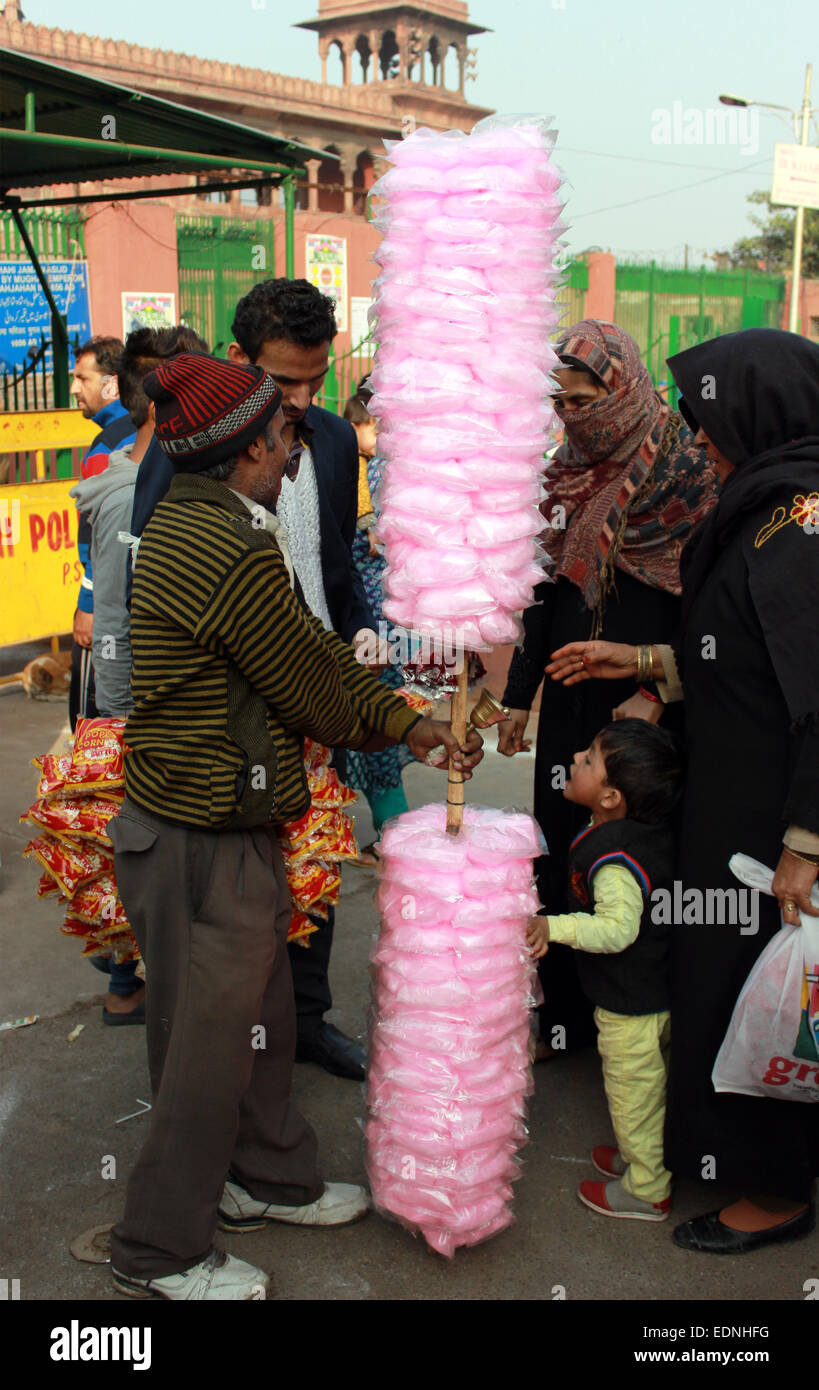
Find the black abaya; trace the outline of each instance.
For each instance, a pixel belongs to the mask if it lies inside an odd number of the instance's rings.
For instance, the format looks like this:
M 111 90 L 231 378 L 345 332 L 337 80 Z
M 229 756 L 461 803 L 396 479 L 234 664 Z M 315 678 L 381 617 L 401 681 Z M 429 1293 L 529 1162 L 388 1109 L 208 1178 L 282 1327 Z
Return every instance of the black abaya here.
M 682 648 L 689 769 L 683 813 L 679 876 L 686 889 L 740 888 L 727 865 L 732 853 L 743 852 L 775 869 L 781 854 L 786 806 L 797 762 L 805 762 L 805 740 L 818 738 L 807 725 L 791 733 L 791 717 L 770 656 L 749 583 L 749 569 L 757 555 L 752 542 L 779 500 L 792 504 L 794 491 L 780 499 L 768 499 L 728 542 L 692 602 Z M 777 901 L 759 894 L 759 932 L 742 936 L 740 925 L 675 925 L 672 934 L 671 1011 L 673 1028 L 666 1131 L 666 1164 L 673 1172 L 692 1177 L 713 1176 L 718 1182 L 807 1202 L 811 1180 L 819 1171 L 819 1105 L 714 1092 L 710 1075 L 739 992 L 757 956 L 781 926 Z M 778 547 L 783 586 L 788 584 L 789 556 L 798 545 L 819 545 L 819 537 L 805 537 L 793 523 L 766 543 Z
M 734 465 L 717 507 L 683 553 L 682 665 L 689 761 L 680 850 L 680 878 L 685 889 L 737 888 L 727 861 L 741 851 L 776 869 L 788 825 L 819 834 L 819 658 L 816 641 L 819 610 L 819 537 L 808 519 L 819 496 L 819 346 L 779 330 L 749 330 L 704 343 L 669 360 L 687 404 L 686 415 Z M 742 1193 L 765 1192 L 803 1203 L 809 1200 L 812 1179 L 819 1173 L 819 1104 L 714 1092 L 710 1074 L 739 992 L 756 958 L 781 925 L 777 901 L 759 895 L 759 934 L 742 936 L 738 925 L 674 925 L 672 940 L 671 1012 L 673 1033 L 666 1128 L 666 1164 L 677 1173 L 737 1186 Z

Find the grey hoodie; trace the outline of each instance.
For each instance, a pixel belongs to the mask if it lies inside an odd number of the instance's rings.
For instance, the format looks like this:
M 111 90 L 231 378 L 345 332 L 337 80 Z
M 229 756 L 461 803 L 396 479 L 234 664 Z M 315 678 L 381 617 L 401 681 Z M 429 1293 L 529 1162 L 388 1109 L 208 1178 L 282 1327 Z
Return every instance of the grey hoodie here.
M 129 547 L 117 539 L 118 531 L 129 531 L 134 489 L 138 466 L 130 457 L 133 445 L 111 451 L 107 468 L 101 473 L 79 482 L 69 493 L 86 516 L 92 528 L 91 556 L 94 578 L 94 617 L 92 647 L 96 686 L 96 705 L 102 715 L 127 715 L 131 708 L 130 679 L 131 653 L 129 632 L 130 620 L 126 604 L 126 583 Z

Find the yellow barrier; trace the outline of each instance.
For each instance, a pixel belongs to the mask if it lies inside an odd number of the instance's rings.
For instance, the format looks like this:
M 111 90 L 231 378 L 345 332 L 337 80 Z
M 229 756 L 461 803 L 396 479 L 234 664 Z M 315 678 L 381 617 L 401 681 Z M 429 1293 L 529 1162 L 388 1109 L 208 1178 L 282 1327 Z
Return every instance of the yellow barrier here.
M 37 479 L 45 479 L 45 451 L 58 448 L 88 447 L 99 432 L 99 427 L 91 419 L 86 419 L 78 409 L 55 410 L 0 413 L 0 453 L 35 451 L 35 463 Z
M 71 632 L 82 568 L 77 551 L 77 512 L 69 493 L 76 479 L 45 480 L 45 450 L 88 446 L 99 432 L 99 427 L 76 410 L 38 411 L 0 414 L 0 453 L 36 451 L 37 481 L 0 487 L 0 587 L 4 599 L 0 608 L 0 647 L 50 637 L 53 651 L 59 648 L 54 634 Z

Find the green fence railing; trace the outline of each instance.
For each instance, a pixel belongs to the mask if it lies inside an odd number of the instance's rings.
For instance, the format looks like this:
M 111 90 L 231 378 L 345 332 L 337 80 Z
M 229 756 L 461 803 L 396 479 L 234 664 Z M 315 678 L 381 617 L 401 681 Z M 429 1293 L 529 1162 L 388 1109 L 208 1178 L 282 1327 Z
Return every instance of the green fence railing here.
M 660 390 L 668 388 L 671 404 L 676 404 L 677 392 L 669 380 L 666 358 L 686 347 L 716 336 L 750 327 L 780 326 L 785 295 L 785 277 L 748 270 L 690 270 L 680 267 L 662 267 L 652 262 L 644 265 L 620 265 L 616 266 L 615 321 L 636 339 L 649 372 Z
M 231 325 L 237 303 L 257 282 L 274 277 L 274 223 L 268 219 L 249 220 L 218 217 L 177 216 L 177 232 L 180 305 L 179 318 L 206 340 L 215 355 L 224 356 L 233 337 Z
M 345 353 L 336 356 L 331 348 L 330 366 L 322 387 L 316 398 L 317 404 L 338 414 L 343 415 L 346 404 L 362 381 L 368 376 L 372 366 L 375 350 L 375 343 L 371 335 L 364 339 Z

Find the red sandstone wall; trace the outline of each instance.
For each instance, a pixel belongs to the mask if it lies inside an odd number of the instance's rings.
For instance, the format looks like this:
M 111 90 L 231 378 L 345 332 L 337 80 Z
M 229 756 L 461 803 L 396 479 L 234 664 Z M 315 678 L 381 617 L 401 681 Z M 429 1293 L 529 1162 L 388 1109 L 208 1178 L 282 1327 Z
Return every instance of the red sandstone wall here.
M 84 234 L 89 268 L 92 324 L 94 333 L 122 337 L 122 292 L 174 292 L 177 315 L 179 304 L 175 211 L 169 206 L 145 202 L 90 205 Z
M 334 345 L 337 354 L 345 354 L 353 345 L 350 334 L 350 311 L 349 302 L 352 297 L 373 298 L 372 283 L 380 269 L 371 258 L 381 239 L 381 235 L 375 227 L 360 215 L 297 211 L 295 215 L 295 277 L 300 278 L 305 276 L 306 235 L 320 233 L 347 239 L 347 270 L 348 322 L 347 331 L 339 333 Z M 285 275 L 284 218 L 280 213 L 274 218 L 275 260 L 275 275 Z

